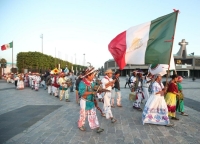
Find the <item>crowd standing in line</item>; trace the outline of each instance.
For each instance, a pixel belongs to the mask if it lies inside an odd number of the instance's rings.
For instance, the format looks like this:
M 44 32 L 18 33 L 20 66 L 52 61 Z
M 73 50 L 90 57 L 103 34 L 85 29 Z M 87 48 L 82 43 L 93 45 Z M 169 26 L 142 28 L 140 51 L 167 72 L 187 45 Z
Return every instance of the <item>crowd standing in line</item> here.
M 9 83 L 14 83 L 17 90 L 23 90 L 26 86 L 33 90 L 38 91 L 40 87 L 43 87 L 45 91 L 46 89 L 48 94 L 58 98 L 61 102 L 64 96 L 65 102 L 70 102 L 70 97 L 69 92 L 73 94 L 75 86 L 75 92 L 76 102 L 80 107 L 80 114 L 79 119 L 77 124 L 79 129 L 82 131 L 85 131 L 85 120 L 87 116 L 88 118 L 89 125 L 91 129 L 96 129 L 96 133 L 100 133 L 104 131 L 104 129 L 100 127 L 96 113 L 96 109 L 101 110 L 101 116 L 111 120 L 111 124 L 117 122 L 113 115 L 112 110 L 116 106 L 122 109 L 121 96 L 121 90 L 119 76 L 120 78 L 120 71 L 116 71 L 113 75 L 113 71 L 109 69 L 105 71 L 105 75 L 100 81 L 99 77 L 98 72 L 94 67 L 90 66 L 82 72 L 77 76 L 72 72 L 70 72 L 66 66 L 64 72 L 61 72 L 57 69 L 47 71 L 43 74 L 31 72 L 25 74 L 21 73 L 17 74 L 9 73 L 4 75 L 4 79 Z M 135 96 L 133 104 L 133 108 L 139 111 L 142 111 L 142 122 L 143 124 L 147 123 L 160 125 L 164 125 L 170 127 L 175 125 L 169 120 L 179 120 L 175 113 L 179 111 L 182 116 L 189 116 L 184 111 L 184 98 L 183 89 L 181 83 L 184 79 L 182 77 L 174 74 L 171 80 L 165 87 L 162 82 L 162 76 L 159 74 L 151 75 L 153 74 L 149 73 L 144 74 L 141 70 L 136 70 L 132 72 L 131 76 L 127 75 L 126 80 L 125 89 L 127 84 L 131 92 L 135 93 Z M 96 98 L 97 99 L 104 104 L 103 105 L 102 111 L 98 106 Z M 140 108 L 142 103 L 145 103 L 144 109 Z

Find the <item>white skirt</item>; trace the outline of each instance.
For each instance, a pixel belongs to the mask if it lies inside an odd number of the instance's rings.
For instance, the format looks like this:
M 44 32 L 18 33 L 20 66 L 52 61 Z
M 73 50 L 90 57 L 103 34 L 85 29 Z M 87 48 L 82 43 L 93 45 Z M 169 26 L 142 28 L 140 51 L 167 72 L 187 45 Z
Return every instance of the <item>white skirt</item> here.
M 142 120 L 143 124 L 146 123 L 156 124 L 161 125 L 166 125 L 170 123 L 168 115 L 168 109 L 165 101 L 164 96 L 156 95 L 150 95 L 150 97 L 145 105 L 142 116 Z

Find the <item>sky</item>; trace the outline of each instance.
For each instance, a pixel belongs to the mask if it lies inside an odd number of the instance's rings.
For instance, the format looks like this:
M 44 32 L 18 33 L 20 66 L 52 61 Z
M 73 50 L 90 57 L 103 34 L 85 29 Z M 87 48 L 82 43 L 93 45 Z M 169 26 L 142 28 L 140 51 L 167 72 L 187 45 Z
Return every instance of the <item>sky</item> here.
M 58 57 L 73 63 L 84 65 L 84 53 L 85 55 L 85 65 L 88 61 L 97 68 L 103 66 L 105 61 L 112 59 L 112 56 L 108 50 L 108 44 L 115 36 L 133 26 L 147 22 L 172 12 L 174 8 L 180 10 L 178 17 L 173 48 L 173 54 L 177 53 L 180 47 L 178 44 L 183 38 L 188 42 L 187 49 L 188 54 L 193 52 L 197 55 L 200 55 L 200 47 L 199 43 L 200 39 L 200 8 L 199 10 L 200 0 L 185 1 L 181 0 L 169 0 L 165 1 L 155 0 L 142 0 L 138 1 L 134 0 L 0 0 L 0 45 L 6 44 L 12 41 L 14 46 L 13 51 L 13 58 L 15 64 L 17 53 L 22 52 L 35 51 L 42 52 L 42 40 L 40 37 L 43 33 L 43 53 L 54 57 Z M 12 50 L 10 49 L 5 51 L 0 51 L 0 58 L 5 58 L 8 62 L 12 62 Z

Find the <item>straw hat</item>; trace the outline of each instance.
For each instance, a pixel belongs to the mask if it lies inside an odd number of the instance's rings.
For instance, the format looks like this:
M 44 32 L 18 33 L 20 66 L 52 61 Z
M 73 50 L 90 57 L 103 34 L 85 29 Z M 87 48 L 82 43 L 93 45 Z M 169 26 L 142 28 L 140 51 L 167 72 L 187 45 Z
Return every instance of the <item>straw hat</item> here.
M 96 71 L 94 67 L 90 65 L 91 66 L 87 66 L 89 67 L 84 71 L 83 72 L 81 78 L 83 78 L 90 74 L 95 73 L 95 75 L 98 71 L 97 69 Z
M 105 72 L 105 74 L 112 73 L 114 72 L 110 69 L 107 69 Z
M 54 74 L 58 74 L 60 71 L 56 68 L 55 68 L 52 70 Z

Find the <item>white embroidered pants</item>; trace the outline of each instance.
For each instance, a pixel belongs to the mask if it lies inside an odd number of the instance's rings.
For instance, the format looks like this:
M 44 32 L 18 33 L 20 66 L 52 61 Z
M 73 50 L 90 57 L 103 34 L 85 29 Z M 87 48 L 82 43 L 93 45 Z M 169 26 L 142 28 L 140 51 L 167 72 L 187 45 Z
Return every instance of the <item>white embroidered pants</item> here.
M 49 95 L 52 91 L 52 86 L 50 84 L 48 87 L 48 93 Z
M 54 94 L 54 96 L 57 96 L 58 94 L 58 88 L 57 88 L 53 86 L 52 85 L 52 90 Z
M 149 98 L 149 92 L 147 87 L 143 87 L 143 89 L 145 100 L 146 102 Z
M 111 109 L 111 102 L 110 104 L 111 100 L 111 92 L 106 92 L 104 96 L 104 111 L 106 115 L 106 119 L 112 118 L 113 116 Z
M 69 95 L 68 90 L 60 90 L 60 94 L 59 97 L 60 95 L 60 100 L 62 100 L 64 94 L 65 98 L 65 99 L 69 99 Z

